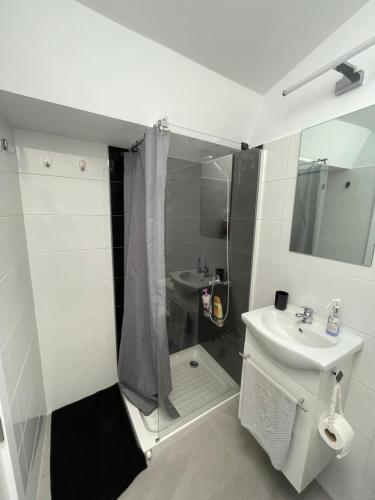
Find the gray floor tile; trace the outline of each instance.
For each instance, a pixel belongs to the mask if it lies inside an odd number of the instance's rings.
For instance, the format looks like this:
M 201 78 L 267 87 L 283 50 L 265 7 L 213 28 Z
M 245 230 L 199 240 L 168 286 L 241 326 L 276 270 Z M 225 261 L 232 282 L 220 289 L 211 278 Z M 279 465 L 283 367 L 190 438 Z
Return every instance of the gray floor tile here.
M 242 428 L 236 415 L 237 409 L 233 406 L 211 418 L 179 441 L 156 453 L 147 470 L 143 471 L 120 497 L 120 500 L 298 500 L 329 500 L 330 496 L 314 481 L 300 496 L 282 474 L 272 467 L 267 456 L 257 443 L 246 430 Z M 50 423 L 49 419 L 44 449 L 38 500 L 50 500 L 49 476 Z

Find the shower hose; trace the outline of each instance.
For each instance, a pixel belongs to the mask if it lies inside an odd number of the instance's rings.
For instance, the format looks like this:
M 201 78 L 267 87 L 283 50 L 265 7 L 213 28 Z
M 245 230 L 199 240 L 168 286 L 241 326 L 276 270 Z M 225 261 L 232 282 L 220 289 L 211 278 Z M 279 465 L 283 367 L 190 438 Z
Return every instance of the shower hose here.
M 229 310 L 230 288 L 230 282 L 229 249 L 229 221 L 230 199 L 230 186 L 229 177 L 215 161 L 214 163 L 217 168 L 223 173 L 226 178 L 227 189 L 226 190 L 226 255 L 227 277 L 227 295 L 226 310 L 225 314 L 223 318 L 223 323 L 225 322 L 228 316 Z M 209 317 L 212 322 L 217 326 L 217 322 L 212 314 L 213 308 L 213 302 L 215 282 L 213 278 L 211 285 L 211 292 L 209 308 Z

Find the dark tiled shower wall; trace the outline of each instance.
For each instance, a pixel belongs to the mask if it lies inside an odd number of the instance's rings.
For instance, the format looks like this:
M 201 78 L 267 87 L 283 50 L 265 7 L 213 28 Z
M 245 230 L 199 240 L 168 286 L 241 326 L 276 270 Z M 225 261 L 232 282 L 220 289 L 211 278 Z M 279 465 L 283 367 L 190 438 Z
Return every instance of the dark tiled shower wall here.
M 255 226 L 260 152 L 258 148 L 244 153 L 242 159 L 235 157 L 233 168 L 233 179 L 230 224 L 230 258 L 232 286 L 231 290 L 230 311 L 227 324 L 227 329 L 238 335 L 243 342 L 245 333 L 245 326 L 241 320 L 240 314 L 248 309 L 250 288 L 254 233 Z
M 123 178 L 124 174 L 123 153 L 127 150 L 110 146 L 109 151 L 110 187 L 111 209 L 112 239 L 112 250 L 113 264 L 114 286 L 115 308 L 116 331 L 117 349 L 119 348 L 121 333 L 123 316 L 124 290 L 124 217 Z
M 230 375 L 236 382 L 240 383 L 242 364 L 237 353 L 243 350 L 246 330 L 245 326 L 241 320 L 241 313 L 248 311 L 251 277 L 251 272 L 256 211 L 260 154 L 260 150 L 256 148 L 235 156 L 233 163 L 230 223 L 230 272 L 231 276 L 230 305 L 228 317 L 223 328 L 219 328 L 207 321 L 201 322 L 200 340 L 203 346 Z M 225 287 L 219 293 L 226 295 Z
M 169 157 L 167 164 L 165 217 L 165 262 L 167 276 L 169 272 L 184 269 L 191 269 L 196 268 L 198 255 L 202 255 L 203 251 L 202 246 L 202 240 L 200 232 L 200 198 L 201 168 L 199 164 L 186 160 L 177 159 Z

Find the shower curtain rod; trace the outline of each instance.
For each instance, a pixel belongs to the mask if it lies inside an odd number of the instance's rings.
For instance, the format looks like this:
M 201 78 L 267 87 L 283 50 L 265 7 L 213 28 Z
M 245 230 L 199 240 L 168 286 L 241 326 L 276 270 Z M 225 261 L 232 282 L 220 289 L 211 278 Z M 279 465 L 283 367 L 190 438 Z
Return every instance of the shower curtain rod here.
M 325 166 L 326 162 L 327 164 L 328 158 L 323 158 L 321 159 L 319 158 L 315 160 L 312 160 L 304 161 L 304 159 L 302 158 L 299 159 L 302 160 L 301 166 L 307 166 L 315 163 L 324 164 Z
M 312 73 L 295 84 L 282 91 L 282 96 L 286 96 L 322 75 L 331 70 L 335 70 L 341 72 L 338 68 L 341 65 L 345 63 L 350 59 L 355 56 L 374 45 L 375 45 L 375 36 L 374 36 L 347 52 L 340 57 L 332 61 L 328 64 L 324 66 L 320 69 Z
M 211 137 L 213 142 L 217 144 L 221 141 L 231 142 L 231 143 L 239 145 L 241 148 L 248 149 L 248 144 L 244 142 L 236 141 L 232 139 L 226 138 L 209 133 L 189 128 L 172 123 L 168 121 L 168 118 L 164 117 L 163 119 L 159 119 L 154 125 L 155 128 L 157 128 L 161 131 L 170 131 L 169 126 L 181 129 L 187 131 L 206 136 Z M 129 151 L 132 152 L 136 152 L 139 145 L 144 142 L 144 137 L 143 137 L 130 146 Z
M 144 142 L 144 137 L 138 140 L 129 147 L 129 152 L 137 152 L 137 147 Z
M 198 130 L 178 125 L 174 123 L 169 122 L 169 125 L 180 129 L 196 133 L 202 135 L 213 138 L 213 142 L 217 142 L 219 140 L 224 141 L 231 142 L 235 144 L 241 145 L 244 143 L 242 142 L 227 138 L 211 134 L 212 133 L 205 132 Z
M 320 172 L 322 167 L 330 167 L 327 164 L 328 158 L 323 158 L 325 159 L 319 159 L 310 161 L 303 163 L 299 163 L 298 166 L 298 176 L 301 175 L 308 175 L 312 173 L 315 173 Z M 311 170 L 309 169 L 314 169 L 315 167 L 315 170 Z

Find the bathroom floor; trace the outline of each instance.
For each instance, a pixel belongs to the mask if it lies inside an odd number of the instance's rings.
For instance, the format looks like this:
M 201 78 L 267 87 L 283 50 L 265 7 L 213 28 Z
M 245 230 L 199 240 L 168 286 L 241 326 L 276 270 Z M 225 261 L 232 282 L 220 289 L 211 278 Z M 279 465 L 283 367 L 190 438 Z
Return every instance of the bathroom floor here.
M 237 415 L 237 405 L 232 405 L 174 443 L 154 453 L 154 457 L 149 463 L 148 469 L 142 472 L 121 496 L 119 500 L 298 500 L 330 500 L 329 496 L 315 481 L 299 496 L 283 475 L 270 465 L 268 458 L 248 432 L 241 427 Z M 40 485 L 37 500 L 50 500 L 49 485 L 50 417 L 45 438 Z

